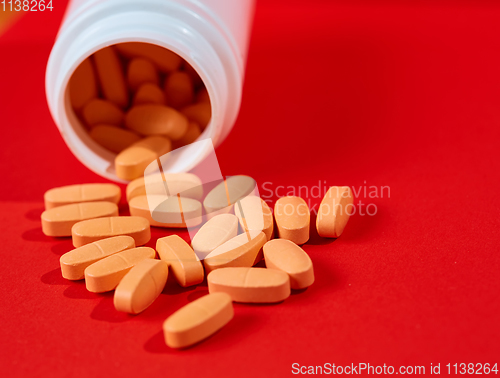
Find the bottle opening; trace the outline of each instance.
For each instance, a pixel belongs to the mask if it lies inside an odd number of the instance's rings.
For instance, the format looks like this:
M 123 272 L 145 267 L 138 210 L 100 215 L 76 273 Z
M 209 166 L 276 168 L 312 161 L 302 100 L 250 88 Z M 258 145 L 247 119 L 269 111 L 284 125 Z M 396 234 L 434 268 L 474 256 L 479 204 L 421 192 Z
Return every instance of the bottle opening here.
M 86 147 L 100 158 L 110 162 L 108 172 L 114 172 L 119 179 L 130 180 L 142 176 L 146 166 L 158 157 L 172 150 L 189 145 L 198 140 L 203 131 L 209 127 L 212 109 L 209 94 L 200 76 L 190 64 L 172 51 L 153 44 L 138 42 L 127 42 L 105 47 L 86 58 L 74 71 L 67 86 L 65 97 L 66 111 L 70 125 L 78 138 Z M 129 169 L 134 160 L 144 159 L 143 168 Z

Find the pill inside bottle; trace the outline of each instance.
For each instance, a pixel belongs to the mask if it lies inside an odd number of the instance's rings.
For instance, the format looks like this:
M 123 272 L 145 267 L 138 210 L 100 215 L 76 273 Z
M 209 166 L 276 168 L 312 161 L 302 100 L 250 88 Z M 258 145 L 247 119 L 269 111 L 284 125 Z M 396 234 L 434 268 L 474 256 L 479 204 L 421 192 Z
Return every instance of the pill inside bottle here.
M 144 166 L 175 148 L 183 147 L 199 140 L 212 137 L 211 122 L 212 105 L 210 99 L 210 92 L 193 66 L 176 53 L 158 45 L 140 42 L 125 42 L 104 47 L 84 59 L 74 70 L 68 81 L 65 105 L 70 123 L 79 140 L 81 160 L 89 162 L 88 166 L 101 166 L 108 175 L 123 181 L 128 181 L 142 176 Z M 137 169 L 136 177 L 122 174 L 115 161 L 118 154 L 126 154 L 128 149 L 138 142 L 152 136 L 158 136 L 168 139 L 164 148 L 144 149 L 144 157 L 148 162 Z M 193 124 L 197 130 L 193 134 Z

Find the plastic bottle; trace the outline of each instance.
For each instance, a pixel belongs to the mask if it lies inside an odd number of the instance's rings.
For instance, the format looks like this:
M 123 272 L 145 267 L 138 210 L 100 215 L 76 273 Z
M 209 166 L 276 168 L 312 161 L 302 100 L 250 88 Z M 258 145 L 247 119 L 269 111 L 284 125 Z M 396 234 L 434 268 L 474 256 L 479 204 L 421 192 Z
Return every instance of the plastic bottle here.
M 250 30 L 253 16 L 254 0 L 74 0 L 70 2 L 49 59 L 46 74 L 46 93 L 50 112 L 68 147 L 81 162 L 96 173 L 115 181 L 122 181 L 115 175 L 113 162 L 115 155 L 94 143 L 71 108 L 68 95 L 68 82 L 73 72 L 84 59 L 106 46 L 127 42 L 144 42 L 158 45 L 177 53 L 195 69 L 207 88 L 212 108 L 212 119 L 199 139 L 211 138 L 215 146 L 219 145 L 231 130 L 239 111 Z M 204 158 L 208 152 L 195 147 L 204 144 L 193 144 L 192 148 L 187 147 L 170 168 L 171 172 L 188 171 Z

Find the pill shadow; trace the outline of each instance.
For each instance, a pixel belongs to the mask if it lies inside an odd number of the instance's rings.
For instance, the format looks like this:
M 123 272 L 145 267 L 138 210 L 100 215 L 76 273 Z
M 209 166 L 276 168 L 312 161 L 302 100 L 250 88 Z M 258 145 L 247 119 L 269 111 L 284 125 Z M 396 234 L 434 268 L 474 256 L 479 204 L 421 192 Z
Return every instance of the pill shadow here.
M 43 235 L 42 229 L 41 227 L 37 227 L 32 229 L 31 229 L 24 232 L 21 236 L 23 240 L 30 241 L 37 241 L 50 242 L 54 240 L 63 240 L 66 238 L 57 238 L 49 237 L 44 234 Z
M 90 292 L 86 289 L 85 282 L 84 280 L 79 280 L 77 281 L 72 281 L 70 282 L 70 286 L 67 287 L 63 293 L 64 296 L 68 298 L 77 299 L 95 299 L 97 294 Z
M 187 296 L 187 300 L 190 302 L 194 301 L 204 296 L 209 294 L 209 292 L 207 288 L 202 288 L 204 289 L 194 291 Z
M 41 215 L 45 209 L 43 208 L 34 208 L 36 209 L 32 209 L 25 213 L 25 217 L 26 219 L 36 221 L 40 221 L 41 219 Z
M 333 243 L 336 239 L 334 238 L 328 238 L 322 237 L 318 234 L 316 226 L 316 222 L 317 216 L 314 212 L 312 212 L 310 218 L 310 236 L 308 242 L 305 244 L 316 245 L 325 245 Z
M 68 240 L 65 240 L 60 243 L 56 244 L 51 247 L 51 251 L 55 254 L 59 256 L 61 256 L 66 253 L 74 249 L 74 247 L 71 239 L 66 239 Z
M 113 303 L 113 299 L 114 291 L 100 294 L 98 295 L 103 297 L 102 298 L 92 311 L 90 317 L 95 320 L 108 322 L 111 323 L 121 323 L 132 320 L 136 316 L 122 312 L 116 310 Z
M 234 318 L 231 321 L 209 337 L 185 348 L 176 349 L 168 347 L 165 342 L 163 330 L 161 330 L 152 336 L 144 345 L 144 350 L 147 352 L 157 354 L 176 354 L 188 350 L 204 350 L 212 352 L 229 348 L 234 342 L 234 335 L 238 335 L 238 340 L 244 339 L 248 327 L 255 323 L 255 319 L 253 316 L 246 314 L 235 314 Z
M 380 233 L 376 231 L 385 220 L 385 216 L 386 214 L 383 208 L 377 203 L 377 211 L 375 215 L 366 215 L 355 214 L 351 216 L 341 236 L 343 242 L 351 242 L 368 241 L 376 237 Z
M 50 271 L 46 273 L 41 276 L 41 282 L 48 285 L 68 285 L 72 283 L 62 277 L 60 268 L 56 268 L 56 269 Z

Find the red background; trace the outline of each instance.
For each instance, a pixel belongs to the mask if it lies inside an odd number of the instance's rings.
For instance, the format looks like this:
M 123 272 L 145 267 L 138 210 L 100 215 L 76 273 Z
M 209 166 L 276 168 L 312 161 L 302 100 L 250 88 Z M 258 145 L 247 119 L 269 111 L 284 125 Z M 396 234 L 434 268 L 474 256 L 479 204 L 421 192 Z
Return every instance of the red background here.
M 181 290 L 171 281 L 157 301 L 138 317 L 115 312 L 111 294 L 98 295 L 87 292 L 83 283 L 68 282 L 60 277 L 58 258 L 72 247 L 69 239 L 53 239 L 42 235 L 39 218 L 43 208 L 43 192 L 52 187 L 76 183 L 104 181 L 81 165 L 64 144 L 48 112 L 44 91 L 44 70 L 64 9 L 63 2 L 55 2 L 53 12 L 27 14 L 0 38 L 0 109 L 2 130 L 0 204 L 2 239 L 0 271 L 0 367 L 2 375 L 93 376 L 291 376 L 293 362 L 303 365 L 369 363 L 376 365 L 425 365 L 453 363 L 500 363 L 499 283 L 500 53 L 500 6 L 496 2 L 476 1 L 375 2 L 352 1 L 259 1 L 251 41 L 241 113 L 231 135 L 216 152 L 224 175 L 247 174 L 268 187 L 330 185 L 390 187 L 390 198 L 369 198 L 361 193 L 355 201 L 378 206 L 376 216 L 353 216 L 339 240 L 320 239 L 314 232 L 305 248 L 314 262 L 316 281 L 310 288 L 275 306 L 235 304 L 235 318 L 216 335 L 185 351 L 166 348 L 161 330 L 163 320 L 183 305 L 207 292 L 205 286 Z M 155 229 L 153 241 L 171 231 Z M 313 206 L 321 199 L 310 198 Z

